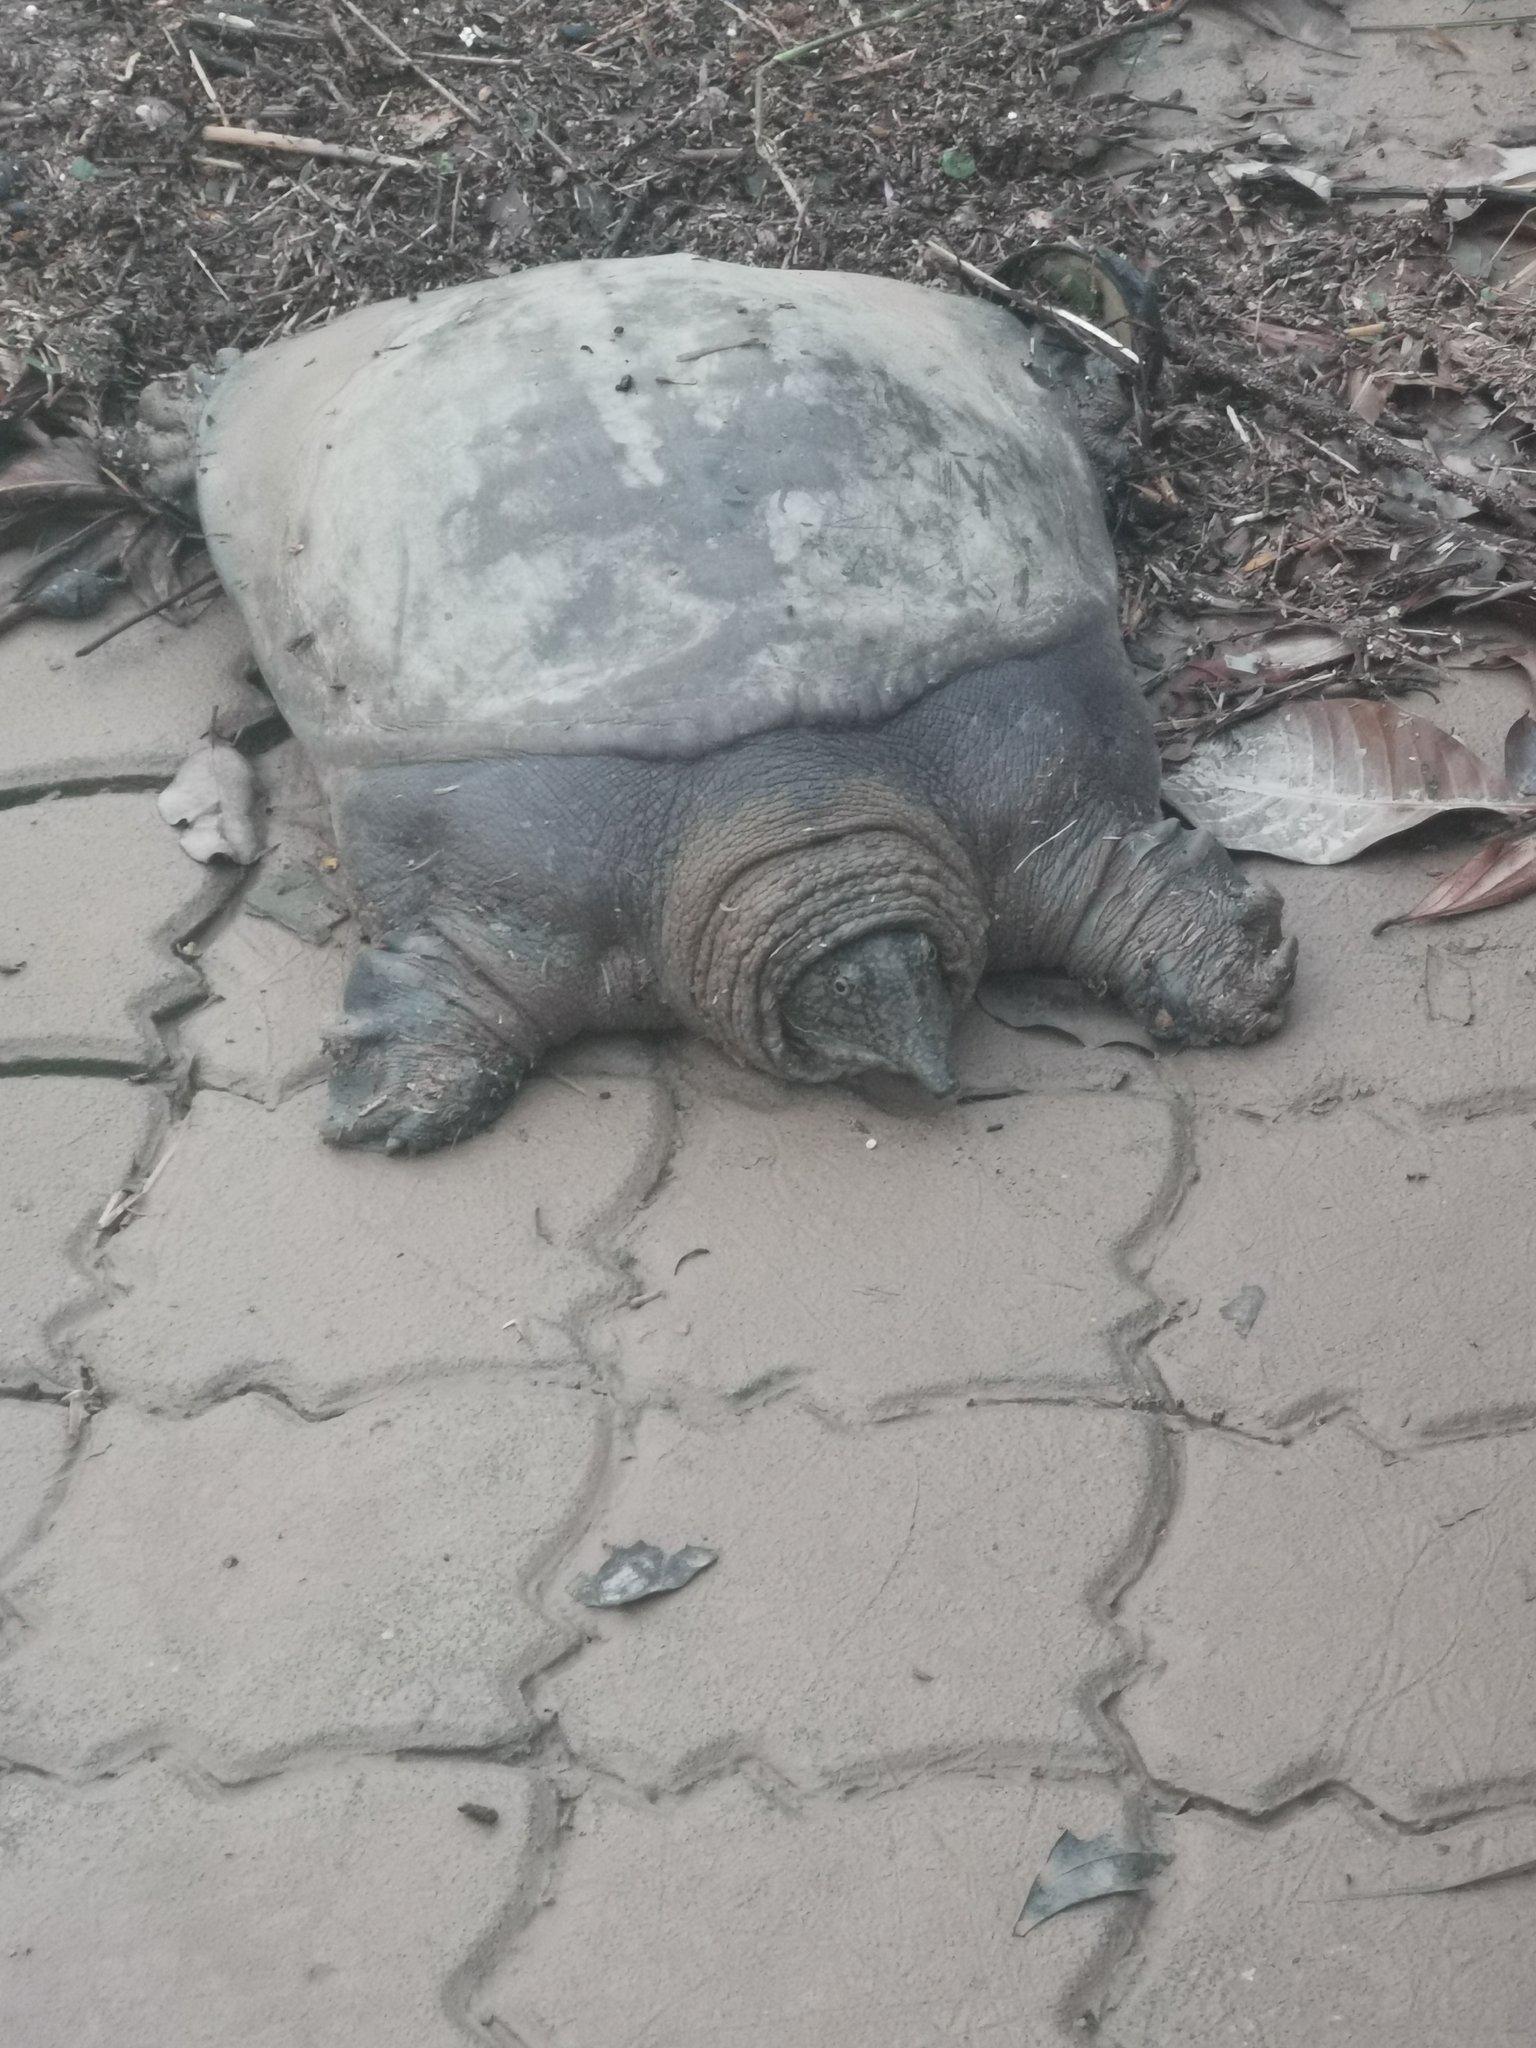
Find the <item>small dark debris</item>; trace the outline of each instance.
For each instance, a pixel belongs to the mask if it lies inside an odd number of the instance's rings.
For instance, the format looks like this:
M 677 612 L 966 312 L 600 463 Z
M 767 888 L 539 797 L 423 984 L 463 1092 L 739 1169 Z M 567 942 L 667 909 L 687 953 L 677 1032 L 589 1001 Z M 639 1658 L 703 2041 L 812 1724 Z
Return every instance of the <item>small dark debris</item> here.
M 499 1810 L 491 1806 L 471 1801 L 459 1803 L 457 1811 L 466 1818 L 477 1825 L 488 1828 L 495 1827 L 499 1822 Z
M 620 393 L 628 393 L 634 389 L 635 381 L 632 374 L 626 373 L 616 383 L 615 390 Z
M 37 611 L 48 617 L 64 620 L 79 620 L 94 616 L 102 610 L 121 586 L 118 577 L 86 568 L 67 568 L 30 595 L 28 602 Z

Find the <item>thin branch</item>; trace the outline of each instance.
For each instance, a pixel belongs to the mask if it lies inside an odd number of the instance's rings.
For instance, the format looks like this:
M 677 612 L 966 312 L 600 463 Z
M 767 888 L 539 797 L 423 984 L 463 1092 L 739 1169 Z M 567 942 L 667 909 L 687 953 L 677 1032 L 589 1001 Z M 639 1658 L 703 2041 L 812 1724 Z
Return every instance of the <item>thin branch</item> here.
M 1536 14 L 1526 13 L 1507 16 L 1472 19 L 1465 16 L 1458 19 L 1432 22 L 1407 21 L 1362 25 L 1351 25 L 1350 32 L 1355 35 L 1397 35 L 1423 33 L 1430 30 L 1449 32 L 1536 24 Z
M 764 91 L 767 72 L 773 67 L 806 57 L 853 37 L 867 35 L 880 28 L 899 24 L 926 12 L 939 4 L 939 0 L 912 0 L 912 4 L 906 5 L 866 22 L 846 27 L 778 51 L 758 65 L 753 74 L 753 130 L 755 146 L 760 157 L 774 173 L 793 205 L 798 223 L 803 223 L 806 211 L 806 202 L 787 172 L 776 145 L 767 137 L 764 120 Z
M 131 615 L 76 651 L 76 658 L 84 657 L 94 652 L 130 628 L 170 609 L 179 602 L 207 593 L 219 584 L 219 576 L 211 572 L 156 604 Z
M 1052 62 L 1058 66 L 1098 52 L 1128 36 L 1164 26 L 1186 12 L 1192 0 L 1170 0 L 1170 4 L 1155 12 L 1127 17 L 1049 52 Z
M 796 60 L 853 37 L 870 34 L 883 27 L 900 24 L 930 10 L 940 0 L 912 0 L 912 4 L 906 5 L 865 22 L 840 29 L 777 52 L 757 68 L 762 71 L 776 65 Z M 1180 0 L 1180 4 L 1188 4 L 1188 0 Z
M 476 127 L 484 126 L 484 117 L 428 71 L 385 31 L 376 25 L 353 0 L 340 0 L 340 4 L 379 42 L 393 53 L 403 64 Z
M 352 146 L 335 144 L 271 132 L 208 124 L 201 131 L 201 140 L 211 144 L 292 154 L 333 161 L 437 174 L 438 166 L 430 162 Z
M 1048 323 L 1063 328 L 1076 340 L 1085 341 L 1098 353 L 1104 354 L 1122 368 L 1135 369 L 1140 367 L 1141 357 L 1136 352 L 1084 317 L 1013 287 L 964 259 L 941 243 L 929 241 L 923 245 L 924 254 L 940 267 L 960 275 L 1001 300 Z
M 1501 518 L 1516 532 L 1528 537 L 1536 535 L 1536 516 L 1519 496 L 1496 482 L 1457 475 L 1417 445 L 1372 425 L 1331 396 L 1294 390 L 1263 365 L 1171 329 L 1164 338 L 1169 356 L 1202 376 L 1270 402 L 1293 419 L 1306 422 L 1320 432 L 1346 438 L 1378 460 L 1410 468 L 1450 495 L 1472 499 Z

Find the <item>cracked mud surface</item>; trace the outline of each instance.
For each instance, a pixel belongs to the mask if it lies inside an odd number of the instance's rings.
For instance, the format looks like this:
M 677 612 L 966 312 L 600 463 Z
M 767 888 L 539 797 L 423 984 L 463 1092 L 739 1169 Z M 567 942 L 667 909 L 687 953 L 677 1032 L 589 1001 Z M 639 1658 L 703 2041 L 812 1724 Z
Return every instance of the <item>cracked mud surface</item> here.
M 844 1092 L 785 1091 L 692 1045 L 572 1047 L 489 1137 L 410 1165 L 321 1147 L 316 1052 L 350 942 L 307 947 L 180 856 L 107 707 L 58 760 L 72 794 L 22 796 L 0 813 L 28 865 L 23 972 L 0 982 L 7 1315 L 0 1352 L 0 2003 L 31 2048 L 62 2048 L 103 2023 L 122 2044 L 496 2041 L 517 2048 L 610 2048 L 623 2039 L 832 2048 L 1104 2038 L 1126 2048 L 1332 2036 L 1372 2048 L 1523 2041 L 1533 1990 L 1525 1931 L 1536 1859 L 1536 1527 L 1525 1166 L 1536 1112 L 1536 904 L 1455 933 L 1368 932 L 1442 857 L 1411 845 L 1335 876 L 1286 874 L 1307 948 L 1293 1029 L 1259 1050 L 1166 1058 L 971 1016 L 960 1038 L 965 1103 L 934 1115 Z M 1016 1940 L 1012 1924 L 1057 1835 L 1131 1830 L 1172 1856 L 1148 1898 L 1099 1901 Z M 568 1589 L 613 1544 L 713 1545 L 719 1564 L 668 1600 L 594 1615 Z M 313 793 L 287 747 L 264 759 L 273 839 L 303 858 L 320 848 Z M 151 641 L 118 674 L 167 733 L 205 721 Z M 48 674 L 67 627 L 13 641 L 22 674 Z M 217 615 L 204 629 L 211 695 L 230 652 Z

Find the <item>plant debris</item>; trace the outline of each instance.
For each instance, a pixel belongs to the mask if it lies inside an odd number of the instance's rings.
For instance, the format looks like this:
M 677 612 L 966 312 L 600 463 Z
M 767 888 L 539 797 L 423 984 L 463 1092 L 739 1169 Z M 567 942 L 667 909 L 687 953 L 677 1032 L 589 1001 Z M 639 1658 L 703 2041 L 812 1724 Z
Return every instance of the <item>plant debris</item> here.
M 1210 735 L 1339 686 L 1372 700 L 1421 685 L 1489 608 L 1536 588 L 1536 293 L 1536 150 L 1473 139 L 1434 193 L 1333 181 L 1287 140 L 1283 105 L 1258 102 L 1233 131 L 1147 147 L 1149 115 L 1120 62 L 1156 38 L 1286 34 L 1269 8 L 1169 0 L 921 0 L 853 16 L 843 0 L 787 0 L 699 9 L 677 0 L 597 0 L 569 22 L 493 0 L 286 0 L 280 9 L 53 0 L 10 13 L 0 70 L 0 544 L 57 548 L 59 513 L 123 517 L 116 558 L 59 556 L 34 590 L 87 607 L 121 573 L 145 607 L 169 596 L 186 531 L 140 495 L 118 456 L 137 395 L 151 379 L 317 326 L 350 306 L 544 263 L 685 249 L 765 266 L 852 268 L 964 290 L 1042 295 L 1070 316 L 1044 252 L 1073 251 L 1103 272 L 1118 254 L 1155 277 L 1169 363 L 1119 440 L 1114 516 L 1127 636 L 1149 671 L 1162 736 L 1176 769 Z M 1232 631 L 1263 641 L 1312 632 L 1336 650 L 1313 667 L 1239 666 Z M 1335 59 L 1366 56 L 1348 27 L 1311 24 Z M 1140 354 L 1112 313 L 1103 330 L 1124 355 Z M 13 591 L 0 598 L 0 626 L 28 615 Z M 40 454 L 52 477 L 24 502 Z
M 183 851 L 202 864 L 223 860 L 246 867 L 259 859 L 261 844 L 256 818 L 256 791 L 253 770 L 243 755 L 226 743 L 210 740 L 186 758 L 171 784 L 157 797 L 157 807 L 163 820 L 177 831 Z
M 1487 768 L 1466 746 L 1430 721 L 1369 700 L 1333 699 L 1292 704 L 1200 748 L 1164 780 L 1166 800 L 1192 824 L 1206 827 L 1225 846 L 1315 865 L 1333 865 L 1430 818 L 1463 811 L 1529 812 L 1533 800 L 1516 796 L 1502 774 Z
M 1400 924 L 1422 924 L 1456 917 L 1509 904 L 1536 893 L 1536 836 L 1531 831 L 1499 836 L 1485 842 L 1449 876 L 1437 884 L 1413 909 L 1382 921 L 1374 927 L 1375 935 Z
M 718 1560 L 718 1552 L 698 1546 L 686 1547 L 669 1554 L 652 1545 L 643 1542 L 613 1549 L 595 1573 L 579 1576 L 569 1587 L 573 1598 L 591 1608 L 605 1608 L 626 1605 L 680 1589 Z
M 1085 1840 L 1066 1830 L 1054 1845 L 1039 1876 L 1035 1879 L 1013 1932 L 1021 1937 L 1051 1918 L 1078 1905 L 1109 1896 L 1141 1891 L 1171 1859 L 1168 1855 L 1116 1840 L 1112 1833 Z

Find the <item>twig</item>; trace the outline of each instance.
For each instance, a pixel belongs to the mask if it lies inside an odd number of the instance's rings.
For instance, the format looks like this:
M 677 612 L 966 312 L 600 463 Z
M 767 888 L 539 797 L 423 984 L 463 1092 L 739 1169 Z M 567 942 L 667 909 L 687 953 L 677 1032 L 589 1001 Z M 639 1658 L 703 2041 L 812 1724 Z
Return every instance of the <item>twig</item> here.
M 1400 22 L 1351 26 L 1350 32 L 1355 35 L 1392 35 L 1422 33 L 1428 30 L 1445 32 L 1536 24 L 1536 14 L 1526 13 L 1508 16 L 1471 19 L 1464 16 L 1456 20 L 1429 22 Z
M 938 0 L 912 0 L 912 4 L 905 5 L 868 21 L 833 31 L 803 43 L 779 50 L 757 68 L 760 72 L 776 65 L 796 60 L 853 37 L 870 34 L 882 27 L 896 25 L 920 15 L 938 4 Z
M 154 605 L 144 609 L 121 621 L 92 641 L 76 650 L 76 658 L 84 657 L 94 652 L 131 627 L 166 611 L 179 602 L 200 595 L 216 586 L 220 581 L 216 573 L 210 573 Z
M 188 42 L 186 50 L 187 57 L 206 96 L 221 123 L 227 121 L 227 114 L 194 47 Z
M 853 37 L 867 35 L 878 29 L 907 21 L 939 4 L 939 0 L 912 0 L 912 4 L 906 5 L 866 22 L 847 27 L 777 51 L 753 71 L 753 135 L 758 154 L 774 173 L 794 207 L 798 225 L 804 222 L 806 203 L 785 169 L 775 144 L 768 139 L 764 124 L 764 91 L 767 72 L 775 66 L 800 59 Z
M 480 67 L 506 67 L 515 65 L 522 61 L 516 57 L 504 55 L 486 55 L 475 53 L 447 51 L 432 52 L 433 63 L 454 63 Z
M 794 207 L 797 222 L 803 220 L 806 206 L 797 188 L 784 168 L 776 146 L 767 136 L 764 125 L 764 83 L 766 66 L 760 66 L 753 75 L 753 129 L 754 141 L 758 154 L 774 173 Z
M 385 31 L 377 26 L 353 0 L 340 0 L 340 4 L 352 15 L 357 22 L 422 80 L 475 126 L 484 126 L 484 117 L 428 71 Z
M 1536 536 L 1536 515 L 1516 494 L 1495 483 L 1457 475 L 1419 447 L 1368 423 L 1338 401 L 1322 394 L 1300 392 L 1284 384 L 1259 362 L 1233 355 L 1204 341 L 1170 329 L 1165 338 L 1168 355 L 1203 376 L 1265 400 L 1325 434 L 1337 434 L 1371 453 L 1378 460 L 1409 467 L 1452 496 L 1472 498 L 1507 521 L 1514 530 L 1528 537 Z
M 1511 182 L 1484 181 L 1438 185 L 1364 181 L 1341 181 L 1333 184 L 1333 198 L 1350 200 L 1389 197 L 1406 197 L 1430 200 L 1453 198 L 1502 199 L 1515 204 L 1530 197 L 1530 189 Z
M 187 252 L 220 296 L 229 302 L 229 294 L 197 251 L 189 245 Z
M 1325 687 L 1341 679 L 1329 669 L 1271 688 L 1261 687 L 1241 704 L 1212 718 L 1208 716 L 1181 723 L 1176 720 L 1158 721 L 1156 736 L 1161 747 L 1186 743 L 1198 744 L 1236 725 L 1263 715 L 1281 703 L 1310 693 L 1320 693 Z
M 1128 36 L 1163 26 L 1185 13 L 1192 0 L 1170 0 L 1170 4 L 1155 13 L 1132 16 L 1109 25 L 1049 52 L 1052 63 L 1059 66 L 1103 49 Z
M 1076 339 L 1088 341 L 1089 345 L 1124 368 L 1139 369 L 1141 360 L 1139 354 L 1081 316 L 1008 285 L 936 241 L 928 241 L 923 246 L 924 254 L 941 267 L 956 273 L 1007 303 L 1049 323 L 1063 327 Z
M 35 589 L 43 579 L 42 572 L 57 562 L 72 554 L 108 526 L 125 516 L 121 508 L 111 508 L 99 514 L 85 525 L 54 544 L 30 556 L 24 569 L 7 595 L 7 601 L 23 601 L 27 592 Z
M 335 144 L 266 131 L 244 129 L 210 124 L 201 130 L 201 138 L 205 143 L 286 153 L 326 160 L 436 174 L 438 167 L 433 163 L 352 146 Z
M 319 39 L 315 31 L 295 25 L 256 21 L 240 14 L 224 11 L 190 12 L 183 17 L 185 25 L 250 41 L 277 44 L 308 43 Z

